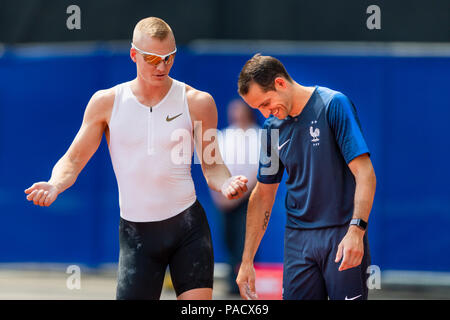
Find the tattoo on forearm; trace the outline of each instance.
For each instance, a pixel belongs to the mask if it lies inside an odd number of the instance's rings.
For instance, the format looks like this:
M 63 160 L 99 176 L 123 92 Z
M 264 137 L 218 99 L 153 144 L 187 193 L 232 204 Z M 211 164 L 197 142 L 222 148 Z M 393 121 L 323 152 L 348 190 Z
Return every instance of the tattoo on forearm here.
M 263 214 L 265 215 L 263 225 L 263 229 L 264 231 L 267 227 L 270 216 L 270 212 L 268 211 L 267 211 Z

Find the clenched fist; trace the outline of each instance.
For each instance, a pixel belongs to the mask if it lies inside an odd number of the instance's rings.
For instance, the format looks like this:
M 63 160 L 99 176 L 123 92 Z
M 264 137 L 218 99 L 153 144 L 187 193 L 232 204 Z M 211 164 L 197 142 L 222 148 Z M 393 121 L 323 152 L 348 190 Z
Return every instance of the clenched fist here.
M 229 200 L 236 199 L 240 198 L 248 189 L 247 184 L 248 180 L 245 176 L 239 175 L 237 176 L 233 176 L 227 179 L 222 186 L 221 191 L 224 196 Z

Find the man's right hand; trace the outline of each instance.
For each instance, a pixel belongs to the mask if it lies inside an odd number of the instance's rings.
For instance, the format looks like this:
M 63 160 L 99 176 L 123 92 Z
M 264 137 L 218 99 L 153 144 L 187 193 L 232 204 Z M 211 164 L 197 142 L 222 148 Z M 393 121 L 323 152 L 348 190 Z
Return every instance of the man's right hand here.
M 256 275 L 255 270 L 253 264 L 242 263 L 240 267 L 236 282 L 239 288 L 241 297 L 246 300 L 256 300 L 258 297 L 256 293 L 255 285 L 255 281 Z
M 39 183 L 34 183 L 31 187 L 25 190 L 25 193 L 28 195 L 26 200 L 33 201 L 35 205 L 44 206 L 50 206 L 56 199 L 60 193 L 57 188 L 53 185 L 47 182 L 37 182 Z

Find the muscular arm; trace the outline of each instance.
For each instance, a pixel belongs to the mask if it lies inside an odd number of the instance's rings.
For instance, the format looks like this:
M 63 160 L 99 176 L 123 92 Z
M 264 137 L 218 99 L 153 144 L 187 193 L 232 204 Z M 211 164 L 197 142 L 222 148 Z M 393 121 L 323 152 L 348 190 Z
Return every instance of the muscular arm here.
M 256 298 L 255 279 L 255 272 L 253 264 L 254 258 L 267 227 L 270 217 L 276 194 L 279 184 L 263 184 L 258 182 L 255 188 L 250 196 L 247 213 L 246 231 L 244 251 L 242 257 L 242 261 L 237 279 L 236 280 L 240 290 L 241 296 L 245 299 L 252 299 Z
M 271 211 L 274 203 L 276 194 L 279 184 L 263 184 L 258 182 L 249 199 L 247 214 L 246 229 L 245 244 L 242 259 L 242 263 L 248 263 L 253 264 L 254 257 L 266 230 L 271 215 Z
M 86 108 L 82 124 L 77 134 L 68 150 L 59 160 L 53 168 L 51 177 L 48 182 L 39 182 L 34 184 L 24 192 L 28 194 L 27 199 L 38 205 L 47 206 L 51 204 L 59 194 L 73 185 L 81 171 L 98 148 L 107 125 L 107 122 L 114 99 L 114 92 L 111 90 L 102 90 L 93 95 Z
M 198 157 L 200 159 L 203 173 L 208 185 L 212 190 L 225 193 L 228 199 L 235 199 L 241 197 L 247 189 L 246 183 L 248 179 L 234 179 L 227 190 L 223 190 L 224 183 L 232 177 L 227 167 L 224 163 L 219 150 L 217 135 L 217 118 L 218 120 L 217 109 L 214 100 L 208 93 L 199 91 L 189 87 L 187 94 L 188 103 L 194 128 L 194 139 Z M 236 196 L 229 196 L 236 191 Z
M 368 221 L 374 198 L 376 186 L 376 177 L 369 155 L 365 154 L 358 157 L 349 163 L 349 167 L 355 178 L 356 186 L 354 200 L 354 209 L 353 218 L 360 218 L 367 222 Z
M 105 93 L 100 91 L 95 94 L 91 99 L 86 108 L 82 124 L 70 147 L 60 160 L 56 164 L 53 169 L 49 182 L 57 187 L 60 193 L 74 184 L 79 174 L 100 145 L 102 137 L 107 124 L 105 114 L 105 108 L 104 104 L 108 103 L 108 98 Z
M 349 167 L 355 178 L 356 185 L 355 189 L 353 218 L 360 218 L 367 222 L 368 221 L 374 198 L 376 185 L 376 177 L 370 158 L 366 153 L 350 161 Z M 346 235 L 339 246 L 336 258 L 336 262 L 340 261 L 342 257 L 344 258 L 339 268 L 340 272 L 341 271 L 360 265 L 364 253 L 363 238 L 365 231 L 355 226 L 350 226 Z

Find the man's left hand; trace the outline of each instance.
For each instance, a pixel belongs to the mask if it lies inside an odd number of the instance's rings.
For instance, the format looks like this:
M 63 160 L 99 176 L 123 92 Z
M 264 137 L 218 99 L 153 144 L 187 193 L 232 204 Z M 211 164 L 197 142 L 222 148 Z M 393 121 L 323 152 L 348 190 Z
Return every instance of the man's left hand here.
M 337 252 L 335 262 L 338 263 L 342 258 L 342 262 L 338 270 L 343 271 L 360 265 L 362 261 L 364 254 L 364 245 L 363 243 L 364 231 L 355 226 L 350 226 L 348 232 L 340 243 Z

